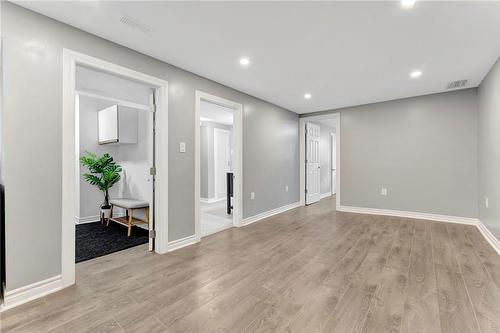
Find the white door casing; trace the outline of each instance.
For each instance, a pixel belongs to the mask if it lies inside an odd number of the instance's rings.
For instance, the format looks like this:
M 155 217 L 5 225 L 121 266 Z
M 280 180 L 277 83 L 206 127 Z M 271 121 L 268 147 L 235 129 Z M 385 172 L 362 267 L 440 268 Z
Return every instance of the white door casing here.
M 215 197 L 218 199 L 225 198 L 227 193 L 226 180 L 226 173 L 230 171 L 230 163 L 231 159 L 230 148 L 230 132 L 226 130 L 222 129 L 215 128 L 214 131 L 214 187 Z
M 331 191 L 332 195 L 337 193 L 336 192 L 336 142 L 336 135 L 335 133 L 331 133 Z
M 155 252 L 160 254 L 168 252 L 168 115 L 168 82 L 158 78 L 71 50 L 63 49 L 63 108 L 62 121 L 63 125 L 62 167 L 62 202 L 61 277 L 60 288 L 67 287 L 75 283 L 75 219 L 77 215 L 79 189 L 78 154 L 78 108 L 75 102 L 76 90 L 76 66 L 81 65 L 103 72 L 120 76 L 144 83 L 155 89 L 157 98 L 156 102 L 158 109 L 156 116 L 156 142 L 155 153 L 157 174 L 156 178 L 155 203 L 162 203 L 155 205 L 156 234 L 155 245 Z
M 320 189 L 320 126 L 309 122 L 306 122 L 306 162 L 305 160 L 306 167 L 306 182 L 305 186 L 306 192 L 306 204 L 310 204 L 319 201 L 321 196 Z
M 202 101 L 206 101 L 226 107 L 233 110 L 233 123 L 231 139 L 234 152 L 231 159 L 231 169 L 233 173 L 233 227 L 241 227 L 242 221 L 242 186 L 243 172 L 242 163 L 243 157 L 242 152 L 243 104 L 232 101 L 197 90 L 195 93 L 195 126 L 194 130 L 195 134 L 195 172 L 194 176 L 195 182 L 194 200 L 195 208 L 195 240 L 200 242 L 201 238 L 200 205 L 200 148 L 200 105 Z

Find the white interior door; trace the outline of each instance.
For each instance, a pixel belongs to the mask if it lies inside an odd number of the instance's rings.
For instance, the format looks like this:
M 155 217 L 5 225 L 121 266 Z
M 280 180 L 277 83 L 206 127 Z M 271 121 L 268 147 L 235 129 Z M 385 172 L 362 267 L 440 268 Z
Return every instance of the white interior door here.
M 230 171 L 230 162 L 231 158 L 230 149 L 230 132 L 226 130 L 216 128 L 214 131 L 214 174 L 215 176 L 214 181 L 215 197 L 218 199 L 224 198 L 227 194 L 226 181 L 226 173 Z
M 306 192 L 306 204 L 310 204 L 320 200 L 320 126 L 309 122 L 306 125 L 306 162 L 305 160 L 306 168 L 306 182 L 305 186 Z
M 336 192 L 336 134 L 332 132 L 331 137 L 331 189 L 332 195 L 337 193 Z

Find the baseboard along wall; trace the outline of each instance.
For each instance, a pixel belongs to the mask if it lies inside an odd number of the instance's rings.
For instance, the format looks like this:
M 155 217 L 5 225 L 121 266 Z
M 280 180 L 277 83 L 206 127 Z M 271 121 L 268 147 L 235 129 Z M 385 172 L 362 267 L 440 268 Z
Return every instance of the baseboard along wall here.
M 377 215 L 391 216 L 409 218 L 429 220 L 441 222 L 475 225 L 483 236 L 500 256 L 500 242 L 487 228 L 479 219 L 475 218 L 451 216 L 445 215 L 415 212 L 381 209 L 360 207 L 346 206 L 340 206 L 338 211 L 354 213 Z
M 7 291 L 5 295 L 4 304 L 0 306 L 0 312 L 7 310 L 28 302 L 52 293 L 63 289 L 63 284 L 61 275 L 58 275 L 51 278 L 41 281 L 19 288 L 15 289 L 11 291 Z
M 244 218 L 242 221 L 242 226 L 245 226 L 254 223 L 258 221 L 286 211 L 300 206 L 300 202 L 296 202 L 291 204 L 280 207 L 264 212 L 258 214 L 250 217 Z

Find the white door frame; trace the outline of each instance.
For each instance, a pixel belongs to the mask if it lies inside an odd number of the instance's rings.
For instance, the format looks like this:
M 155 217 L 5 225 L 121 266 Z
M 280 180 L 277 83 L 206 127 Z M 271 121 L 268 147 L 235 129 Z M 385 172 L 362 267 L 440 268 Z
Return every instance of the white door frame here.
M 217 172 L 217 168 L 215 168 L 216 158 L 217 153 L 216 153 L 218 149 L 216 144 L 215 143 L 215 135 L 217 132 L 222 133 L 220 132 L 227 133 L 229 140 L 231 140 L 231 138 L 230 131 L 224 129 L 218 128 L 214 128 L 214 148 L 213 152 L 214 160 L 214 196 L 215 200 L 219 200 L 220 199 L 217 194 L 217 177 L 218 179 Z
M 242 164 L 242 135 L 243 105 L 220 97 L 196 90 L 195 97 L 195 115 L 194 119 L 195 133 L 195 176 L 194 174 L 195 184 L 194 198 L 195 206 L 195 235 L 196 241 L 201 241 L 200 202 L 200 193 L 201 189 L 200 174 L 200 109 L 201 101 L 205 101 L 229 108 L 233 110 L 232 146 L 235 152 L 232 156 L 234 180 L 233 181 L 233 227 L 240 227 L 242 222 L 242 175 L 243 171 Z
M 340 181 L 340 141 L 341 133 L 340 135 L 341 112 L 332 112 L 332 113 L 314 116 L 307 116 L 299 118 L 299 191 L 300 205 L 305 207 L 305 135 L 305 126 L 306 122 L 325 119 L 330 119 L 336 117 L 336 206 L 338 210 L 340 206 L 340 196 L 341 192 Z
M 330 135 L 330 152 L 331 156 L 330 165 L 330 169 L 331 185 L 330 183 L 331 189 L 331 195 L 336 194 L 336 188 L 333 187 L 337 187 L 333 185 L 335 184 L 336 186 L 336 176 L 335 179 L 332 177 L 332 170 L 331 170 L 333 165 L 332 160 L 333 162 L 333 151 L 335 146 L 335 156 L 336 154 L 336 133 L 331 132 Z
M 75 104 L 76 92 L 76 66 L 81 65 L 104 72 L 144 83 L 156 89 L 156 149 L 155 153 L 156 159 L 155 202 L 155 227 L 156 231 L 155 252 L 165 254 L 168 250 L 168 82 L 164 80 L 96 58 L 68 49 L 63 49 L 63 88 L 62 141 L 62 235 L 61 276 L 63 288 L 75 284 L 75 228 L 77 201 L 79 196 L 76 192 L 79 187 L 79 174 L 76 173 L 79 167 L 78 145 L 79 127 L 78 109 Z

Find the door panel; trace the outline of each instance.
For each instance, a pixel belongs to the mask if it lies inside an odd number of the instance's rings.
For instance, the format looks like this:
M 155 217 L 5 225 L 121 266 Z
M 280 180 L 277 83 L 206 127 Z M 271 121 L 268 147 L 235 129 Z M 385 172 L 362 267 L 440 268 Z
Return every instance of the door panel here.
M 226 180 L 226 173 L 230 171 L 230 162 L 231 158 L 230 151 L 230 132 L 226 130 L 218 129 L 214 129 L 214 169 L 215 177 L 214 181 L 215 187 L 215 197 L 219 199 L 225 197 L 227 193 Z
M 306 125 L 306 204 L 310 204 L 320 200 L 320 126 L 309 122 Z

